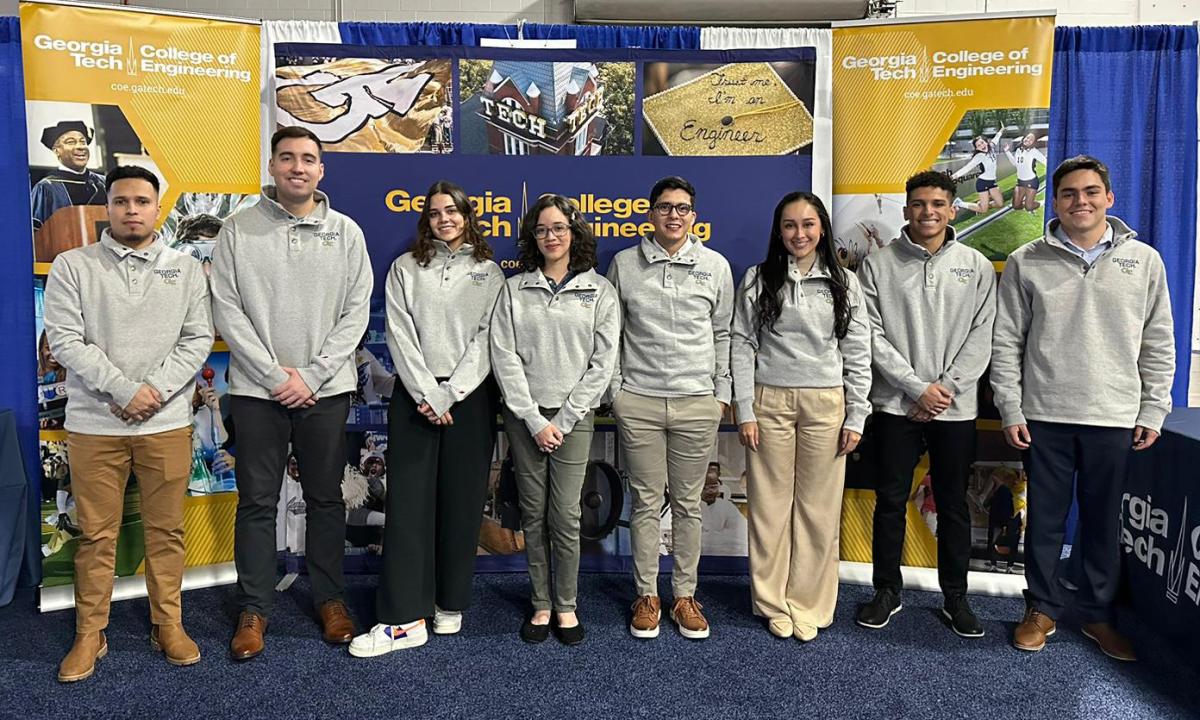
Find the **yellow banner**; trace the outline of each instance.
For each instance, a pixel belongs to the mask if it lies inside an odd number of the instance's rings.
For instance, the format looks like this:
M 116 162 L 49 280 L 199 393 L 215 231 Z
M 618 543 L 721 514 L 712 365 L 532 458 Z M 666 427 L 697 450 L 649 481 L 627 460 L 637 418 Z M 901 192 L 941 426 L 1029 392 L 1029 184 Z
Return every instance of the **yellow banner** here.
M 866 256 L 897 237 L 904 223 L 905 181 L 924 169 L 948 173 L 956 185 L 952 226 L 959 240 L 979 250 L 999 267 L 1013 250 L 1041 235 L 1044 206 L 1054 22 L 1052 16 L 873 25 L 835 29 L 833 61 L 833 218 L 836 249 L 843 263 L 853 270 Z
M 839 28 L 834 33 L 833 93 L 834 115 L 834 193 L 902 193 L 905 179 L 914 173 L 934 166 L 948 144 L 954 143 L 956 131 L 968 111 L 998 109 L 1043 109 L 1049 107 L 1054 23 L 1052 16 Z
M 254 193 L 259 184 L 260 27 L 255 24 L 123 10 L 101 9 L 31 2 L 20 5 L 26 98 L 30 106 L 30 134 L 35 138 L 44 130 L 34 124 L 48 124 L 36 103 L 61 103 L 118 107 L 167 186 L 161 198 L 164 217 L 181 193 Z M 102 134 L 106 128 L 88 128 Z

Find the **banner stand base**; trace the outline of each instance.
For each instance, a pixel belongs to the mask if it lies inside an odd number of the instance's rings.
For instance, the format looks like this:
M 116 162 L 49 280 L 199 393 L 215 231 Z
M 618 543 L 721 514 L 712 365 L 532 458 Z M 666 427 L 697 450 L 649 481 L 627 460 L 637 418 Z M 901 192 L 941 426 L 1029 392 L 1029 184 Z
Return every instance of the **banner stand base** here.
M 1027 586 L 1024 576 L 985 572 L 970 571 L 968 575 L 968 593 L 1001 597 L 1021 597 Z M 940 592 L 937 569 L 933 568 L 903 566 L 901 570 L 905 589 Z M 839 580 L 843 583 L 872 586 L 872 565 L 868 563 L 841 561 L 839 569 Z
M 182 585 L 183 591 L 222 585 L 233 584 L 237 578 L 236 569 L 233 562 L 189 568 L 185 570 Z M 74 591 L 73 584 L 39 588 L 39 611 L 46 612 L 74 608 Z M 116 601 L 145 597 L 147 593 L 144 575 L 115 578 L 112 599 Z

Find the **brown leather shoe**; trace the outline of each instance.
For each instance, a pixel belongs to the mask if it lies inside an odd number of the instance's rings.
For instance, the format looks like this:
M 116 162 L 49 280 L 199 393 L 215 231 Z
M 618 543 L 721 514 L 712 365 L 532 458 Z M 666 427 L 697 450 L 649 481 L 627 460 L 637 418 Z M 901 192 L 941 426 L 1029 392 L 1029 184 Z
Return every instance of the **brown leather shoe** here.
M 1056 629 L 1055 621 L 1035 608 L 1029 607 L 1022 621 L 1017 627 L 1014 633 L 1013 640 L 1014 647 L 1020 650 L 1032 652 L 1040 651 L 1045 645 L 1047 638 L 1055 633 Z
M 152 646 L 155 650 L 163 652 L 164 656 L 169 663 L 176 666 L 188 666 L 199 662 L 201 658 L 200 650 L 197 645 L 188 635 L 180 623 L 170 625 L 155 625 L 152 629 L 150 638 Z
M 240 661 L 248 660 L 261 654 L 265 646 L 263 637 L 266 631 L 268 623 L 267 618 L 253 611 L 243 611 L 239 617 L 237 629 L 230 645 L 230 652 L 232 659 Z
M 1128 662 L 1136 662 L 1137 658 L 1131 642 L 1110 624 L 1106 623 L 1084 624 L 1081 629 L 1083 634 L 1098 645 L 1105 655 L 1116 660 Z
M 637 638 L 644 639 L 656 638 L 659 634 L 659 627 L 661 615 L 661 602 L 659 597 L 647 595 L 637 598 L 632 607 L 632 617 L 629 628 L 632 635 Z
M 670 613 L 670 617 L 676 624 L 680 633 L 686 638 L 696 640 L 708 638 L 710 633 L 709 624 L 701 612 L 702 606 L 692 597 L 682 597 L 675 600 Z
M 68 683 L 82 680 L 91 676 L 94 672 L 96 661 L 105 656 L 108 650 L 105 635 L 103 631 L 86 633 L 77 633 L 71 648 L 60 664 L 57 678 L 59 682 Z
M 318 612 L 323 631 L 323 639 L 327 642 L 333 644 L 345 644 L 350 643 L 356 634 L 355 624 L 343 600 L 331 600 L 325 602 L 318 608 Z

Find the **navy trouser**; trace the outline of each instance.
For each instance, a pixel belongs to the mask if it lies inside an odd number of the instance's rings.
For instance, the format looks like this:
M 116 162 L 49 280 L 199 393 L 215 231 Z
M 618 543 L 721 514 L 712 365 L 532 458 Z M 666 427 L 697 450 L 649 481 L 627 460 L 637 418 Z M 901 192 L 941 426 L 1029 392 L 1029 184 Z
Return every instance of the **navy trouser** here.
M 1107 622 L 1120 579 L 1121 498 L 1124 491 L 1133 435 L 1133 429 L 1028 421 L 1032 444 L 1023 454 L 1028 481 L 1025 547 L 1028 604 L 1055 620 L 1060 619 L 1069 600 L 1065 587 L 1061 583 L 1061 556 L 1067 518 L 1076 495 L 1079 507 L 1078 525 L 1071 555 L 1079 554 L 1072 580 L 1077 586 L 1073 600 L 1081 622 Z

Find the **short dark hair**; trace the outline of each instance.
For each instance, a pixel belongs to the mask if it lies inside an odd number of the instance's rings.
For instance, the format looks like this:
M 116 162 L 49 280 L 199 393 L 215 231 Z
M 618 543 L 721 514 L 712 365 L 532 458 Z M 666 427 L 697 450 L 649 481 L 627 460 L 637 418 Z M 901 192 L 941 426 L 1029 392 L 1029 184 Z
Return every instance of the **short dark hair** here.
M 568 267 L 571 272 L 580 273 L 595 268 L 597 264 L 597 245 L 593 234 L 582 213 L 565 196 L 548 194 L 540 197 L 537 201 L 526 213 L 521 222 L 518 238 L 519 263 L 521 270 L 527 272 L 542 268 L 545 260 L 538 247 L 535 233 L 536 225 L 542 211 L 552 207 L 557 209 L 567 218 L 571 234 Z
M 1052 176 L 1052 185 L 1056 195 L 1059 182 L 1068 174 L 1082 170 L 1091 170 L 1096 172 L 1100 177 L 1106 192 L 1111 192 L 1111 186 L 1109 169 L 1103 162 L 1094 157 L 1081 154 L 1064 160 L 1055 170 Z
M 312 141 L 318 146 L 318 158 L 323 152 L 323 147 L 321 142 L 317 135 L 310 130 L 300 126 L 287 126 L 279 129 L 272 135 L 271 142 L 271 152 L 272 156 L 275 154 L 278 144 L 285 139 L 298 138 L 304 138 Z
M 112 185 L 119 180 L 128 179 L 141 179 L 146 181 L 153 187 L 156 194 L 160 192 L 160 185 L 158 177 L 146 168 L 135 165 L 122 165 L 114 168 L 107 173 L 105 180 L 105 187 L 106 193 L 111 191 Z
M 955 198 L 957 189 L 956 183 L 947 172 L 932 170 L 926 170 L 917 173 L 908 178 L 905 184 L 906 196 L 906 202 L 913 192 L 917 189 L 926 187 L 945 190 L 951 198 Z
M 649 198 L 651 204 L 656 203 L 660 195 L 665 191 L 675 189 L 684 191 L 690 196 L 690 201 L 694 206 L 695 202 L 696 192 L 694 187 L 690 182 L 679 176 L 669 176 L 661 179 L 655 183 L 650 193 Z

